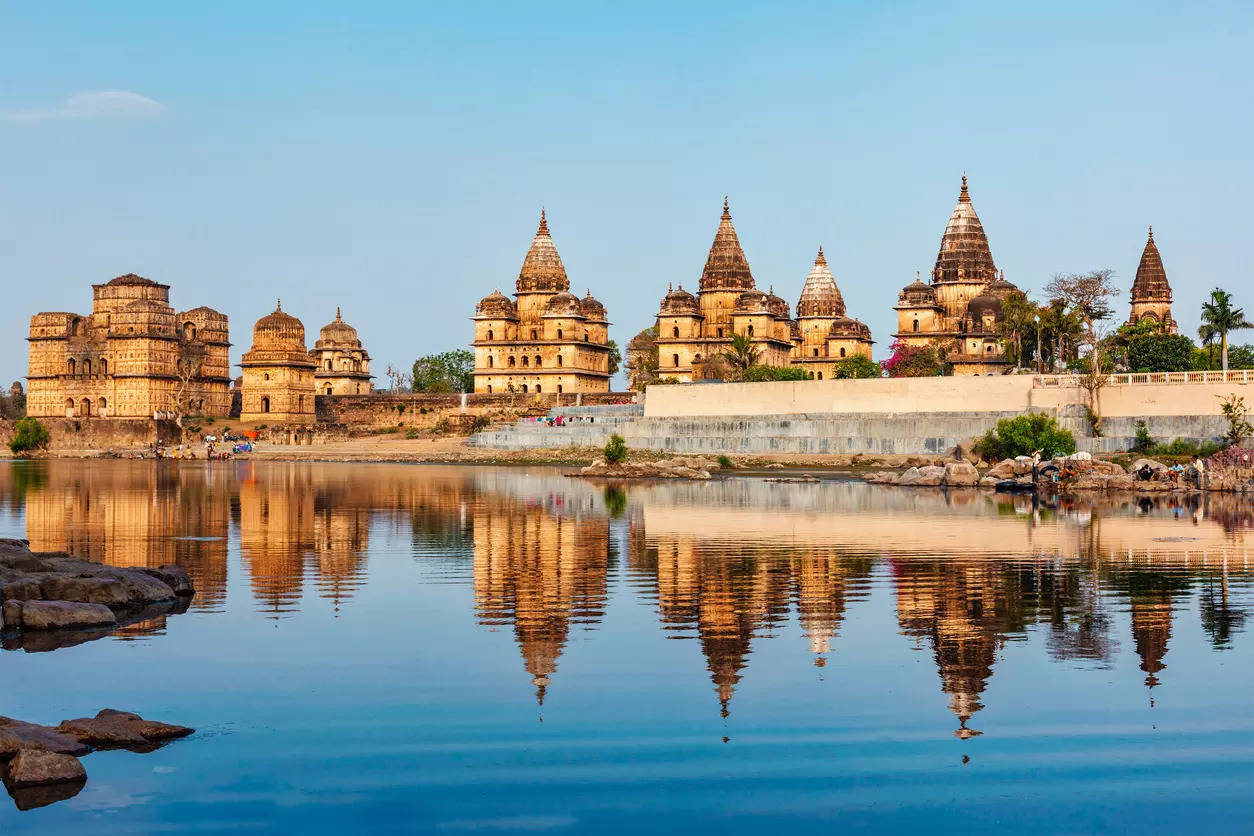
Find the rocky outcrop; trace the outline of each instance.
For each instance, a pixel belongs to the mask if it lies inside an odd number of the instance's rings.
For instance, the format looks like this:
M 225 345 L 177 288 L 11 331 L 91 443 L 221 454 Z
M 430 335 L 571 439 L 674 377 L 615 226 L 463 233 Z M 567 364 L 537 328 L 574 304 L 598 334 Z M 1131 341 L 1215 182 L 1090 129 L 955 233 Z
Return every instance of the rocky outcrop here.
M 73 736 L 61 732 L 54 728 L 39 725 L 0 716 L 0 761 L 13 757 L 21 750 L 35 750 L 75 756 L 86 754 L 91 751 L 91 747 L 81 742 Z
M 0 539 L 0 631 L 4 648 L 52 649 L 105 635 L 119 624 L 132 622 L 138 616 L 149 618 L 184 610 L 195 592 L 186 570 L 174 565 L 154 569 L 117 567 L 71 557 L 63 553 L 33 553 L 25 540 Z M 22 641 L 20 637 L 51 630 L 66 640 Z
M 78 758 L 71 755 L 61 754 L 38 750 L 27 749 L 21 751 L 10 761 L 5 776 L 5 782 L 8 787 L 18 789 L 65 782 L 86 782 L 86 772 Z
M 59 732 L 73 737 L 81 743 L 92 746 L 116 748 L 145 747 L 192 734 L 194 730 L 186 727 L 145 720 L 137 714 L 109 709 L 103 709 L 93 718 L 81 718 L 63 721 L 58 728 Z
M 716 470 L 720 467 L 716 461 L 702 457 L 677 457 L 649 462 L 627 462 L 612 464 L 602 461 L 596 462 L 580 470 L 578 475 L 619 479 L 710 479 L 710 470 Z
M 979 483 L 980 477 L 978 470 L 972 465 L 966 462 L 950 462 L 945 465 L 944 482 L 945 486 L 974 486 Z

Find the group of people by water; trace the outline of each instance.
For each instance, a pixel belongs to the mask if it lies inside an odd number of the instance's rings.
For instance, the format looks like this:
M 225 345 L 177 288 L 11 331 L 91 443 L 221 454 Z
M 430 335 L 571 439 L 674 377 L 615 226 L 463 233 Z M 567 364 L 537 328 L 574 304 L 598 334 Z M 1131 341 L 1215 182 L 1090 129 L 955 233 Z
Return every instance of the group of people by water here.
M 253 446 L 251 440 L 232 436 L 228 432 L 220 439 L 214 435 L 201 436 L 200 443 L 204 450 L 203 457 L 197 454 L 196 443 L 190 442 L 167 446 L 160 442 L 154 442 L 145 450 L 140 450 L 127 457 L 137 459 L 159 459 L 194 460 L 200 459 L 209 460 L 229 460 L 241 453 L 252 452 Z
M 559 415 L 557 416 L 539 416 L 535 419 L 537 423 L 544 424 L 550 427 L 561 427 L 571 424 L 578 423 L 591 424 L 596 422 L 594 416 L 571 416 Z

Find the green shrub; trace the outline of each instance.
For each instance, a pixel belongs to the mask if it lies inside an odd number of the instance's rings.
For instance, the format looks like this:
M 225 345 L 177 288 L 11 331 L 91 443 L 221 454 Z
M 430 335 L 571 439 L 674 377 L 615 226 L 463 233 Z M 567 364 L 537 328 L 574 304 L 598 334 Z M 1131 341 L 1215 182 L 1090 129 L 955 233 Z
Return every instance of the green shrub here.
M 799 381 L 810 379 L 810 373 L 801 367 L 791 366 L 752 365 L 744 371 L 740 379 L 741 382 Z
M 1142 419 L 1135 422 L 1135 440 L 1132 447 L 1132 452 L 1141 452 L 1149 450 L 1154 444 L 1153 440 L 1149 433 L 1146 421 Z
M 1221 400 L 1221 410 L 1230 427 L 1225 437 L 1230 445 L 1239 445 L 1243 438 L 1254 434 L 1254 428 L 1247 419 L 1249 411 L 1244 402 L 1244 398 L 1233 393 Z
M 832 378 L 837 379 L 862 379 L 877 378 L 881 376 L 881 366 L 866 357 L 859 355 L 839 360 L 832 369 Z
M 448 434 L 451 430 L 451 425 L 447 417 L 442 417 L 432 427 L 433 431 L 438 434 Z
M 1183 457 L 1196 455 L 1202 458 L 1207 458 L 1219 451 L 1225 449 L 1226 445 L 1209 441 L 1205 441 L 1199 444 L 1195 440 L 1178 438 L 1167 444 L 1158 444 L 1152 445 L 1142 452 L 1148 456 L 1168 456 Z
M 726 469 L 731 469 L 735 468 L 734 462 L 726 455 L 720 455 L 718 458 L 718 462 L 721 468 Z
M 1128 344 L 1127 363 L 1131 372 L 1163 372 L 1186 371 L 1192 369 L 1194 346 L 1192 340 L 1183 335 L 1153 334 L 1134 337 Z
M 616 433 L 612 434 L 603 451 L 604 458 L 607 463 L 614 464 L 620 463 L 626 460 L 629 452 L 624 438 Z
M 423 407 L 420 407 L 420 414 L 425 416 L 428 412 L 427 408 Z
M 473 419 L 470 429 L 471 433 L 476 433 L 485 429 L 489 426 L 490 422 L 489 418 L 484 415 L 479 415 Z
M 410 440 L 417 439 L 419 436 L 418 430 L 414 428 L 409 428 L 405 433 L 405 439 Z
M 661 378 L 655 382 L 655 384 L 664 385 L 677 385 L 680 381 L 672 376 L 668 377 Z
M 1059 427 L 1055 419 L 1043 413 L 1029 413 L 1009 419 L 1002 419 L 977 442 L 974 449 L 987 461 L 995 461 L 1029 454 L 1041 448 L 1043 457 L 1048 458 L 1058 455 L 1069 454 L 1075 452 L 1075 441 L 1071 432 Z
M 9 443 L 10 450 L 15 454 L 43 448 L 47 445 L 50 437 L 48 430 L 33 417 L 25 417 L 17 421 L 14 433 Z

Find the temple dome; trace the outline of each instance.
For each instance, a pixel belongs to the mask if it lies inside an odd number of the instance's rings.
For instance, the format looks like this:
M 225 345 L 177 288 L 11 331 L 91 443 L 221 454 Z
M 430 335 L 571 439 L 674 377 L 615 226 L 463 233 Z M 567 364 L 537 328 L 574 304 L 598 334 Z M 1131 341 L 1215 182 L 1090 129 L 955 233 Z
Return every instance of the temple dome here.
M 1019 292 L 1019 288 L 1012 283 L 1005 280 L 1004 275 L 1004 271 L 1002 271 L 996 280 L 990 283 L 983 291 L 981 295 L 991 295 L 1003 300 L 1003 301 L 1013 293 Z
M 562 291 L 551 297 L 546 304 L 544 316 L 583 317 L 580 300 L 570 292 Z
M 660 315 L 700 315 L 699 302 L 694 295 L 683 289 L 682 285 L 675 289 L 670 289 L 663 300 L 660 311 Z
M 305 334 L 303 323 L 298 319 L 282 311 L 280 301 L 275 311 L 259 319 L 254 326 L 254 335 L 253 348 L 266 351 L 281 350 L 305 351 Z
M 997 296 L 984 292 L 972 299 L 967 305 L 967 320 L 973 330 L 978 330 L 983 327 L 983 320 L 985 315 L 991 313 L 996 321 L 1000 321 L 1004 319 L 1002 300 Z
M 591 320 L 598 321 L 606 321 L 606 311 L 604 305 L 592 296 L 589 289 L 584 297 L 580 302 L 581 310 L 584 316 Z
M 1132 289 L 1132 302 L 1171 302 L 1172 294 L 1160 253 L 1153 239 L 1152 227 L 1150 227 L 1146 244 L 1137 269 Z
M 117 277 L 106 283 L 110 286 L 153 286 L 159 283 L 133 273 L 129 273 Z
M 958 201 L 944 232 L 933 273 L 933 283 L 960 282 L 993 282 L 997 277 L 997 273 L 982 224 L 971 202 L 967 187 L 967 179 L 964 174 Z
M 820 247 L 812 268 L 806 279 L 797 304 L 797 314 L 798 318 L 815 317 L 837 317 L 845 314 L 847 308 L 823 253 L 822 247 Z
M 931 286 L 922 282 L 917 275 L 916 280 L 902 289 L 899 294 L 899 304 L 926 305 L 935 305 L 935 289 Z
M 842 314 L 835 319 L 829 328 L 828 337 L 839 337 L 870 338 L 869 327 L 859 321 Z
M 555 293 L 569 290 L 569 282 L 565 269 L 551 237 L 547 224 L 545 212 L 542 208 L 539 226 L 525 258 L 516 283 L 517 293 L 534 292 L 542 292 Z
M 727 200 L 725 198 L 722 217 L 704 267 L 699 284 L 699 290 L 741 290 L 755 288 L 754 280 L 748 263 L 741 246 L 731 218 Z
M 769 312 L 767 294 L 760 290 L 753 289 L 743 292 L 738 296 L 734 309 L 735 313 L 752 313 Z
M 320 337 L 314 346 L 321 347 L 331 345 L 343 347 L 360 348 L 361 344 L 356 329 L 342 320 L 340 308 L 337 307 L 335 320 L 323 327 L 320 331 Z
M 515 303 L 497 289 L 482 299 L 476 307 L 476 317 L 487 319 L 517 319 L 517 309 Z

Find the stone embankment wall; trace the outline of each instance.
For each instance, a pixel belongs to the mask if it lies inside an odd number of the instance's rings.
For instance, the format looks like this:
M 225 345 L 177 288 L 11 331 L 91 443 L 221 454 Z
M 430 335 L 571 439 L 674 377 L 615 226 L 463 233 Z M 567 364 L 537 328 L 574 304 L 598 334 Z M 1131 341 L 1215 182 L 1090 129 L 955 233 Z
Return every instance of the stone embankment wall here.
M 369 395 L 320 395 L 315 398 L 318 423 L 342 424 L 355 429 L 382 429 L 403 423 L 406 427 L 433 424 L 441 417 L 461 411 L 462 394 L 395 394 L 378 393 Z M 560 406 L 573 406 L 580 396 L 574 393 L 492 393 L 466 394 L 466 410 L 476 414 L 499 412 L 518 414 L 541 411 Z M 582 403 L 588 405 L 604 405 L 630 401 L 635 393 L 582 393 Z
M 48 429 L 50 437 L 48 451 L 52 453 L 91 450 L 134 449 L 158 442 L 165 444 L 177 444 L 181 433 L 175 422 L 136 418 L 96 418 L 84 419 L 62 418 L 39 418 L 40 423 Z M 5 453 L 15 427 L 15 421 L 0 421 L 0 443 Z

